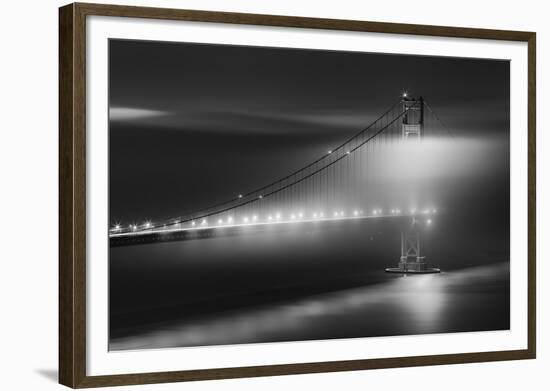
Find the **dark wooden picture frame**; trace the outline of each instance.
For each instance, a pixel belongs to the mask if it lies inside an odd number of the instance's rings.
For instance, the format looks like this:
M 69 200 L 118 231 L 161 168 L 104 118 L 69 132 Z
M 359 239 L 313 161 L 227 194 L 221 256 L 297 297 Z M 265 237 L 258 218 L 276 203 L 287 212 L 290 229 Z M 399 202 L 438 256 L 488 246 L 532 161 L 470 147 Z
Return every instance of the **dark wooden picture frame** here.
M 343 371 L 508 360 L 531 359 L 536 357 L 536 285 L 535 238 L 536 212 L 535 208 L 536 178 L 535 156 L 536 144 L 535 121 L 536 113 L 536 33 L 527 32 L 403 24 L 298 17 L 121 6 L 75 3 L 60 8 L 59 13 L 59 260 L 59 383 L 76 388 L 262 376 Z M 142 18 L 320 29 L 498 40 L 528 42 L 528 176 L 528 281 L 528 349 L 374 359 L 226 368 L 99 376 L 88 376 L 86 372 L 86 150 L 86 18 L 91 15 Z

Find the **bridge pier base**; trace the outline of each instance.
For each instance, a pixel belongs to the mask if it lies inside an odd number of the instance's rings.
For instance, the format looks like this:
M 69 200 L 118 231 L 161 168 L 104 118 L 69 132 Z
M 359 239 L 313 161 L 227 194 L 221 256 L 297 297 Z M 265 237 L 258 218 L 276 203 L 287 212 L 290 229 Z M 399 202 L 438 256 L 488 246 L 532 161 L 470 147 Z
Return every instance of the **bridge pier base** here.
M 441 269 L 428 267 L 424 256 L 421 255 L 421 232 L 414 218 L 412 225 L 408 227 L 403 227 L 401 231 L 401 256 L 397 267 L 389 268 L 384 269 L 386 272 L 395 273 L 416 273 L 420 274 L 425 273 L 439 273 Z

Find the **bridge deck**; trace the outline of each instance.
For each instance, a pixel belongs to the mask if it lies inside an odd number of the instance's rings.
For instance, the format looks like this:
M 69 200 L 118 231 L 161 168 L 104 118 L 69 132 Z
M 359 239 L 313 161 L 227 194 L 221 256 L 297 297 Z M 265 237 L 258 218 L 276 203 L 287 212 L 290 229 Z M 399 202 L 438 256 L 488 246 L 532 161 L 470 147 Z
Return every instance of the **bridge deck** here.
M 112 233 L 109 236 L 110 246 L 113 247 L 172 241 L 178 241 L 200 239 L 221 235 L 228 236 L 236 235 L 244 233 L 250 233 L 250 229 L 260 230 L 271 229 L 269 230 L 286 229 L 289 225 L 306 224 L 335 223 L 344 221 L 371 220 L 378 220 L 391 218 L 397 222 L 401 222 L 408 219 L 419 218 L 423 217 L 427 219 L 434 213 L 426 212 L 421 214 L 394 214 L 372 215 L 345 216 L 329 218 L 303 219 L 289 220 L 266 222 L 254 222 L 242 224 L 233 224 L 176 228 L 172 227 L 168 228 L 158 228 L 134 232 Z

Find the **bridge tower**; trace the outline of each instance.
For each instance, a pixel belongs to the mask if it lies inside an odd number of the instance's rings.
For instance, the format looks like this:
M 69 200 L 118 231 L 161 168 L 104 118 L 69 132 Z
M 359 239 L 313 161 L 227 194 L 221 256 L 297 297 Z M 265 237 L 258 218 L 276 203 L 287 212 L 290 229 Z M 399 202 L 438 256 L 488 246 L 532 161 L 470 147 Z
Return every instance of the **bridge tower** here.
M 421 139 L 423 135 L 424 121 L 424 102 L 422 97 L 416 98 L 409 98 L 405 92 L 402 99 L 403 111 L 407 112 L 403 115 L 402 126 L 402 139 L 407 140 L 411 139 L 417 141 Z
M 416 215 L 412 215 L 412 221 L 406 218 L 406 222 L 401 225 L 401 256 L 397 267 L 385 269 L 386 272 L 403 273 L 438 273 L 441 269 L 428 267 L 425 258 L 422 254 L 422 238 L 421 225 Z M 423 138 L 424 124 L 424 101 L 422 97 L 417 98 L 409 97 L 404 93 L 402 99 L 403 110 L 406 111 L 403 117 L 401 133 L 401 137 L 404 142 L 418 142 Z

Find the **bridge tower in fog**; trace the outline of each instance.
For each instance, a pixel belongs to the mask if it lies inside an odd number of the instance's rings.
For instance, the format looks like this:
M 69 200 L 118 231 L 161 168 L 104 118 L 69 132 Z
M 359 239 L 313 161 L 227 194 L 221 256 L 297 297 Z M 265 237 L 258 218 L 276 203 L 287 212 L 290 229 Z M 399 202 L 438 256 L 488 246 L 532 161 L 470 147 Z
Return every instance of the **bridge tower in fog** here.
M 422 236 L 420 220 L 413 214 L 410 221 L 408 218 L 401 228 L 401 255 L 397 268 L 387 268 L 386 272 L 409 273 L 436 273 L 440 271 L 438 268 L 429 268 L 423 255 L 422 248 Z M 422 97 L 416 98 L 407 96 L 407 93 L 403 93 L 402 102 L 404 113 L 401 128 L 401 137 L 402 141 L 407 143 L 420 142 L 423 136 L 424 128 L 424 101 Z M 414 161 L 409 161 L 406 159 L 407 164 L 414 165 Z
M 402 99 L 404 113 L 402 123 L 402 139 L 406 140 L 410 139 L 419 140 L 423 137 L 424 119 L 424 101 L 422 97 L 416 98 L 409 98 L 405 92 Z

